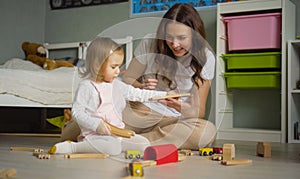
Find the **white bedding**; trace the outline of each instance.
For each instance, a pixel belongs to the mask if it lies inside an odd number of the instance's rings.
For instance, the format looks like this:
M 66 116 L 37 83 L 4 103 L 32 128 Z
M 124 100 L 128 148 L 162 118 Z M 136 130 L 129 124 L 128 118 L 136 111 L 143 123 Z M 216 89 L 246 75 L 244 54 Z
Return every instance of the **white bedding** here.
M 72 104 L 73 92 L 77 85 L 79 80 L 77 69 L 77 67 L 71 68 L 64 67 L 51 70 L 45 70 L 38 66 L 28 61 L 22 59 L 14 58 L 1 65 L 0 66 L 0 94 L 8 94 L 27 99 L 31 101 L 40 103 L 46 105 L 68 105 Z

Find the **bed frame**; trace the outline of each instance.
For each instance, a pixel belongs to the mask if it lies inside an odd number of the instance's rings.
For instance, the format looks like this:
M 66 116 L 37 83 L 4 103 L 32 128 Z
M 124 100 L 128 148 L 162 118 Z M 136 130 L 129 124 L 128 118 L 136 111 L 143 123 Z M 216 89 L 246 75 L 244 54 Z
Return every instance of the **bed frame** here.
M 8 94 L 0 94 L 0 107 L 27 107 L 48 108 L 71 108 L 72 104 L 64 105 L 54 105 L 56 104 L 50 105 L 46 105 L 28 100 L 23 98 Z M 43 45 L 45 46 L 47 53 L 47 58 L 49 55 L 50 51 L 54 50 L 77 49 L 77 57 L 81 59 L 85 59 L 87 47 L 88 46 L 90 42 L 86 41 L 87 42 L 79 42 L 63 43 L 49 44 L 47 43 Z M 133 56 L 133 38 L 130 36 L 128 36 L 124 38 L 114 39 L 113 40 L 120 44 L 125 45 L 125 49 L 124 49 L 126 54 L 125 61 L 125 67 L 127 70 L 129 63 L 130 63 Z

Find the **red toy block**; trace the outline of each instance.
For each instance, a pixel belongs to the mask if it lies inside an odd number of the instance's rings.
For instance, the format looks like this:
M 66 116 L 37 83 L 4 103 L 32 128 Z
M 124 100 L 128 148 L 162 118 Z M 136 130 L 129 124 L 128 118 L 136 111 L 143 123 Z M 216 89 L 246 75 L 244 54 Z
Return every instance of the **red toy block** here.
M 145 149 L 144 154 L 144 160 L 155 160 L 157 163 L 157 165 L 174 162 L 178 162 L 178 150 L 175 145 L 171 144 L 163 144 L 165 145 L 150 146 Z

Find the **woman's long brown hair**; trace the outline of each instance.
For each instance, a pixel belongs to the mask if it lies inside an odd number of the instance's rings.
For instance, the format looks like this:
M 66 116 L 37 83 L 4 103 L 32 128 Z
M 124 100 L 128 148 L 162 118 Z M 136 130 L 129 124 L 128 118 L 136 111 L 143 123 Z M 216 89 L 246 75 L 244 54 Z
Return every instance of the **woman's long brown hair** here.
M 206 47 L 206 32 L 203 21 L 198 13 L 195 8 L 188 4 L 174 4 L 167 12 L 163 17 L 162 21 L 161 21 L 157 30 L 157 34 L 156 41 L 157 48 L 156 49 L 158 54 L 162 54 L 175 59 L 175 57 L 171 50 L 166 43 L 165 34 L 166 27 L 168 23 L 176 21 L 176 22 L 184 24 L 192 29 L 192 47 L 189 51 L 192 56 L 192 59 L 190 65 L 192 69 L 195 73 L 192 77 L 193 82 L 199 87 L 196 81 L 200 79 L 203 82 L 204 79 L 201 76 L 201 71 L 203 67 L 206 62 L 206 55 L 205 51 Z M 163 73 L 172 73 L 166 76 L 173 76 L 176 71 L 177 67 L 174 62 L 170 67 L 170 64 L 166 64 L 168 60 L 158 59 L 155 61 L 162 65 L 161 66 L 165 67 Z

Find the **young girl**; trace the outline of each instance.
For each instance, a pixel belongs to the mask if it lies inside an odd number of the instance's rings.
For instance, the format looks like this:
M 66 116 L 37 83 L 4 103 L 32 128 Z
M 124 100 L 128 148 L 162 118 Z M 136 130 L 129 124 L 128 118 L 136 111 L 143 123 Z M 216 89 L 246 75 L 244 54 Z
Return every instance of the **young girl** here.
M 126 105 L 126 100 L 145 102 L 151 97 L 167 95 L 163 92 L 138 89 L 124 83 L 117 79 L 120 72 L 120 67 L 123 62 L 124 56 L 122 48 L 115 42 L 109 38 L 98 37 L 92 41 L 87 50 L 86 63 L 86 70 L 80 75 L 84 78 L 80 83 L 77 90 L 72 108 L 72 116 L 79 126 L 81 130 L 81 134 L 78 139 L 79 142 L 66 141 L 55 144 L 48 152 L 52 154 L 77 153 L 83 152 L 88 153 L 93 153 L 97 152 L 112 155 L 117 155 L 126 150 L 136 150 L 145 151 L 143 150 L 151 144 L 145 137 L 138 135 L 133 136 L 130 139 L 118 137 L 112 135 L 109 127 L 105 122 L 109 123 L 120 128 L 124 128 L 124 124 L 122 120 L 122 112 Z

